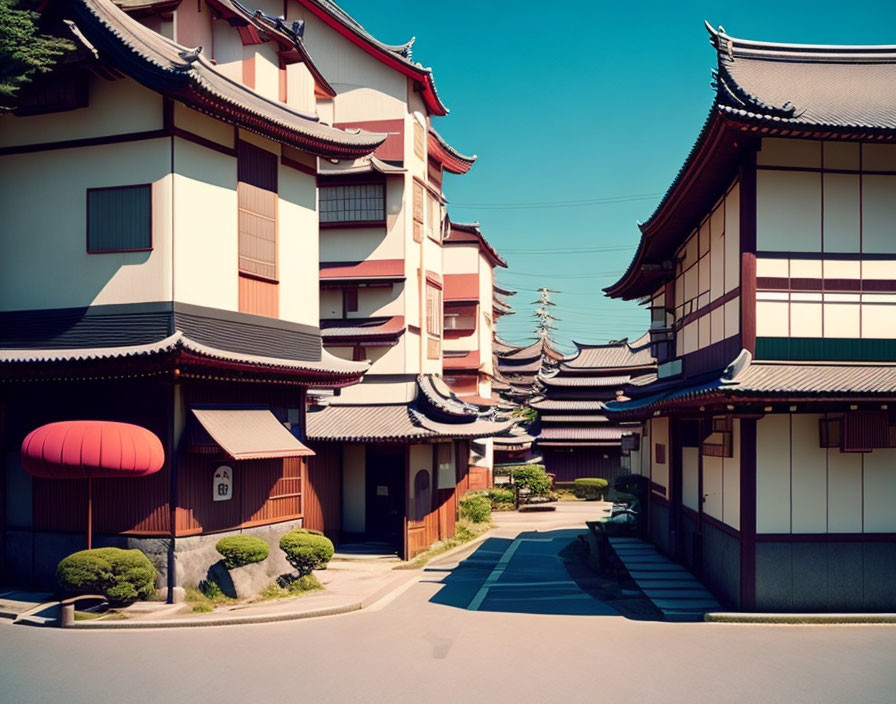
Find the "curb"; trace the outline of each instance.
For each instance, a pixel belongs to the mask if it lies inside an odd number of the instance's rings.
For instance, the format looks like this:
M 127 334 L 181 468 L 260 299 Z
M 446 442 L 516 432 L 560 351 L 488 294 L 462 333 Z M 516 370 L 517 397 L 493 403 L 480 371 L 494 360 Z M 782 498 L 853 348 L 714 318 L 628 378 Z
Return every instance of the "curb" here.
M 896 624 L 896 613 L 808 613 L 804 614 L 792 613 L 748 613 L 726 612 L 711 612 L 704 615 L 705 622 L 722 623 L 807 625 L 854 624 Z
M 191 618 L 164 620 L 148 620 L 132 621 L 120 620 L 76 622 L 69 630 L 116 630 L 139 629 L 208 627 L 270 623 L 314 618 L 344 614 L 362 610 L 369 607 L 404 587 L 407 583 L 419 578 L 423 571 L 415 570 L 393 579 L 371 594 L 359 600 L 335 606 L 311 610 L 251 615 L 221 616 L 214 618 Z

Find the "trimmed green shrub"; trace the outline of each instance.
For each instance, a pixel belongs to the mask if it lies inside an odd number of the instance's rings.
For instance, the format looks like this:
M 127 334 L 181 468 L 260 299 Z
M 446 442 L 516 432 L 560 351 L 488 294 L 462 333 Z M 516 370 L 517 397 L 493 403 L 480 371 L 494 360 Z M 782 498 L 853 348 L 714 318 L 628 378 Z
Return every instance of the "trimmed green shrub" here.
M 507 511 L 514 510 L 514 495 L 512 490 L 506 489 L 491 489 L 485 494 L 490 501 L 492 511 Z
M 141 551 L 134 549 L 127 550 L 109 547 L 80 551 L 66 557 L 57 565 L 56 576 L 57 582 L 62 590 L 67 593 L 80 594 L 95 593 L 102 594 L 113 605 L 125 605 L 140 599 L 146 599 L 155 592 L 155 584 L 158 574 L 156 568 Z
M 542 465 L 534 464 L 520 465 L 511 467 L 511 476 L 514 484 L 521 489 L 528 489 L 530 494 L 536 496 L 545 496 L 549 495 L 551 487 L 551 479 L 546 472 Z
M 223 538 L 216 543 L 216 551 L 223 556 L 226 569 L 233 569 L 265 560 L 269 553 L 269 546 L 265 541 L 257 537 L 240 535 Z
M 315 534 L 303 529 L 296 529 L 282 536 L 279 544 L 280 548 L 285 554 L 287 560 L 298 572 L 300 576 L 308 575 L 315 569 L 324 568 L 334 554 L 334 545 L 329 539 L 322 535 Z
M 599 500 L 606 496 L 608 485 L 608 480 L 601 478 L 578 478 L 574 480 L 574 490 L 576 497 L 590 501 Z
M 489 499 L 483 494 L 474 494 L 462 498 L 459 503 L 461 517 L 473 523 L 481 523 L 488 522 L 491 517 L 491 504 Z

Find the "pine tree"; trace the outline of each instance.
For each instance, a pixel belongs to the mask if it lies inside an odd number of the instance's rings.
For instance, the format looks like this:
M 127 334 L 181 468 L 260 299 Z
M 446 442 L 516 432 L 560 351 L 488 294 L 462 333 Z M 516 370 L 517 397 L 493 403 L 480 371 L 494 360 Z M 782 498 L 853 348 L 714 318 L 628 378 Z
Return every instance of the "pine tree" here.
M 73 43 L 65 39 L 40 33 L 38 26 L 39 14 L 33 11 L 19 8 L 17 0 L 0 0 L 0 109 L 13 107 L 18 90 L 24 85 L 30 82 L 35 74 L 49 72 L 60 57 L 75 48 Z

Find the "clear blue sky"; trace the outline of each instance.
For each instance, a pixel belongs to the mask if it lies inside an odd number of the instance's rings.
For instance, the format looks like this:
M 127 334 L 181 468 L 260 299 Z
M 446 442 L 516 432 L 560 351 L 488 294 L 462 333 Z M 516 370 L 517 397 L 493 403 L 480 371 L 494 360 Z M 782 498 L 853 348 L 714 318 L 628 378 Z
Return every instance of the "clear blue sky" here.
M 711 73 L 716 59 L 702 21 L 722 26 L 734 37 L 799 43 L 896 44 L 896 2 L 767 1 L 735 2 L 599 2 L 560 0 L 550 3 L 453 0 L 443 2 L 340 0 L 342 6 L 383 42 L 400 43 L 415 35 L 414 59 L 434 69 L 437 87 L 451 114 L 433 121 L 439 131 L 457 150 L 480 157 L 468 175 L 446 177 L 445 191 L 454 221 L 481 221 L 484 235 L 507 257 L 509 270 L 498 270 L 498 282 L 520 292 L 510 300 L 517 312 L 499 321 L 499 334 L 510 342 L 523 342 L 531 335 L 533 290 L 542 285 L 564 292 L 555 296 L 559 342 L 599 342 L 642 333 L 647 324 L 647 312 L 633 304 L 605 299 L 600 289 L 616 280 L 629 264 L 639 237 L 636 223 L 647 219 L 676 174 L 702 126 L 712 100 Z M 625 198 L 632 199 L 595 205 L 534 207 L 530 204 Z M 562 252 L 566 249 L 604 249 L 597 252 Z

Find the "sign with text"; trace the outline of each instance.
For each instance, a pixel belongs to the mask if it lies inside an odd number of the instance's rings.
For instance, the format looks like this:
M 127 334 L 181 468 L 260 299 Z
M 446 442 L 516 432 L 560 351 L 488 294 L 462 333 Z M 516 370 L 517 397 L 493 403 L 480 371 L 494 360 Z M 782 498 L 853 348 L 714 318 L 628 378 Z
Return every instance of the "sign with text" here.
M 227 466 L 220 466 L 214 471 L 213 486 L 213 501 L 226 501 L 232 499 L 233 487 L 233 471 L 231 467 Z

